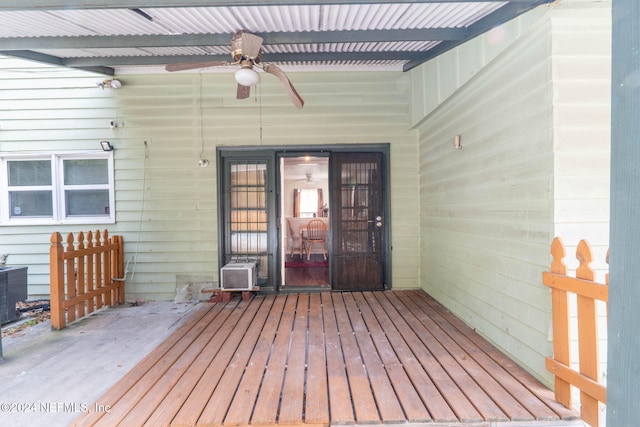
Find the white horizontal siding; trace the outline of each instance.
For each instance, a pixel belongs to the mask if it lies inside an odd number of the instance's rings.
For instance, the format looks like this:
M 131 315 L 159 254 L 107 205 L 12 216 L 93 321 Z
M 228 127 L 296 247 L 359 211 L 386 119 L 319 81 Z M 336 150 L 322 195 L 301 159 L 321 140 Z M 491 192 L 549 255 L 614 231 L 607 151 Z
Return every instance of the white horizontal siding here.
M 609 245 L 610 136 L 611 83 L 611 9 L 604 4 L 597 7 L 582 10 L 578 20 L 575 10 L 563 10 L 553 15 L 553 75 L 555 91 L 554 97 L 555 147 L 554 189 L 556 201 L 554 213 L 555 223 L 555 234 L 563 239 L 570 253 L 574 253 L 580 239 L 587 239 L 598 257 L 596 268 L 606 270 L 604 255 Z M 570 267 L 575 268 L 575 261 L 570 261 Z M 603 280 L 604 276 L 601 271 L 599 275 Z
M 417 132 L 408 129 L 409 77 L 399 72 L 327 73 L 301 73 L 289 75 L 306 102 L 303 111 L 292 107 L 279 82 L 273 76 L 263 75 L 260 89 L 247 100 L 235 100 L 236 86 L 232 74 L 206 73 L 119 76 L 123 83 L 121 90 L 99 89 L 96 84 L 105 78 L 81 72 L 48 68 L 3 58 L 0 68 L 14 68 L 0 74 L 0 151 L 99 150 L 99 140 L 110 140 L 115 147 L 116 224 L 107 227 L 111 233 L 124 235 L 125 259 L 130 260 L 126 289 L 128 296 L 138 298 L 172 299 L 177 285 L 189 281 L 217 283 L 218 257 L 216 146 L 382 143 L 391 143 L 391 189 L 393 252 L 393 287 L 398 288 L 419 288 L 418 268 Z M 48 294 L 48 250 L 51 227 L 0 227 L 0 253 L 10 253 L 8 263 L 29 265 L 29 292 L 32 296 Z M 56 227 L 64 233 L 97 227 Z M 207 169 L 198 166 L 199 155 L 211 161 Z M 112 119 L 119 124 L 114 130 L 108 126 Z M 41 71 L 46 78 L 38 80 Z
M 580 10 L 560 10 L 552 15 L 553 47 L 554 110 L 555 146 L 554 187 L 555 198 L 554 213 L 555 227 L 554 234 L 562 239 L 566 247 L 567 256 L 565 261 L 573 276 L 578 265 L 575 253 L 579 240 L 586 239 L 592 248 L 593 258 L 591 266 L 595 271 L 597 282 L 604 283 L 608 267 L 606 260 L 609 243 L 610 146 L 611 120 L 611 2 L 603 2 Z M 606 385 L 607 359 L 607 339 L 606 306 L 600 303 L 598 336 L 600 349 L 600 363 L 599 380 Z M 576 303 L 574 298 L 571 310 L 571 349 L 574 368 L 578 370 L 577 315 Z M 574 404 L 579 405 L 578 393 L 573 389 Z M 601 422 L 604 426 L 606 415 L 602 405 Z

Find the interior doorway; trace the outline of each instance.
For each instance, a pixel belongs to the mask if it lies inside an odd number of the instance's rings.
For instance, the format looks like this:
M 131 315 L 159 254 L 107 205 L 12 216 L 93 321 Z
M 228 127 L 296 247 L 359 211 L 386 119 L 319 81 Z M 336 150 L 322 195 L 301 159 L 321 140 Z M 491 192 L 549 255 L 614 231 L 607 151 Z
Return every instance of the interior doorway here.
M 330 227 L 329 160 L 328 156 L 312 155 L 300 155 L 298 156 L 284 156 L 280 158 L 280 171 L 281 241 L 285 244 L 281 254 L 281 289 L 310 288 L 331 288 L 330 277 L 331 232 Z

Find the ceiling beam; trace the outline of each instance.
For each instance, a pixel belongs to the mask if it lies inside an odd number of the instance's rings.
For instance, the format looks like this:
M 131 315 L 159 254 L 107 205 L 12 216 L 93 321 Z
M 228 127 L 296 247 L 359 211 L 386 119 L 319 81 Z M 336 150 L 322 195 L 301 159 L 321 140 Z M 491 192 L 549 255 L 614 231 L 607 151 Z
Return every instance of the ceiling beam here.
M 408 61 L 417 60 L 423 56 L 422 52 L 383 51 L 385 52 L 336 52 L 314 53 L 273 53 L 265 54 L 265 62 L 291 63 L 327 61 Z M 229 60 L 229 55 L 200 55 L 178 56 L 139 56 L 70 58 L 61 60 L 63 66 L 74 68 L 82 68 L 100 66 L 124 66 L 147 65 L 161 65 L 177 63 L 224 61 Z
M 138 36 L 86 36 L 44 37 L 22 37 L 0 38 L 0 50 L 82 49 L 89 48 L 133 48 L 156 47 L 211 46 L 229 46 L 231 34 L 219 34 L 150 35 Z M 288 44 L 383 42 L 427 41 L 444 40 L 463 40 L 466 34 L 465 30 L 461 28 L 439 28 L 438 29 L 376 30 L 311 32 L 275 32 L 259 34 L 264 40 L 264 45 Z
M 109 75 L 114 75 L 116 71 L 112 68 L 103 66 L 103 64 L 93 64 L 86 66 L 78 66 L 76 67 L 67 65 L 64 59 L 53 56 L 31 51 L 19 51 L 13 50 L 11 51 L 0 51 L 0 55 L 19 58 L 47 64 L 72 68 L 75 68 L 100 74 Z
M 162 8 L 199 7 L 230 7 L 253 6 L 299 6 L 320 5 L 369 4 L 431 3 L 454 3 L 467 2 L 471 0 L 322 0 L 242 0 L 236 1 L 222 0 L 100 0 L 0 0 L 0 11 L 62 10 L 85 9 L 117 9 L 121 8 L 138 9 Z M 507 0 L 513 3 L 525 4 L 534 2 L 534 0 Z M 496 0 L 472 0 L 476 2 L 491 2 Z
M 465 40 L 455 41 L 445 41 L 423 53 L 423 57 L 418 60 L 414 60 L 404 65 L 403 71 L 408 71 L 471 39 L 526 12 L 540 5 L 551 3 L 554 0 L 537 0 L 528 4 L 515 3 L 513 2 L 507 4 L 472 24 L 467 29 L 467 36 Z
M 11 56 L 52 65 L 60 66 L 64 66 L 63 59 L 58 57 L 53 56 L 39 53 L 31 51 L 0 51 L 0 55 Z

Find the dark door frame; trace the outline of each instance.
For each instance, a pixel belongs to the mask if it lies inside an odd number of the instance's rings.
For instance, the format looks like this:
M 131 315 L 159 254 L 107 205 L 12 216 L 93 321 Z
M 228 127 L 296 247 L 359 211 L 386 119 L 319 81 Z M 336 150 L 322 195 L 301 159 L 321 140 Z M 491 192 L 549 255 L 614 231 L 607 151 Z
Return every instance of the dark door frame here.
M 314 156 L 328 156 L 334 152 L 349 152 L 356 153 L 377 152 L 382 153 L 382 177 L 385 189 L 384 198 L 384 210 L 387 225 L 384 229 L 385 254 L 384 289 L 392 289 L 392 262 L 390 190 L 390 143 L 374 143 L 369 144 L 300 145 L 282 146 L 225 146 L 216 148 L 217 168 L 218 238 L 218 264 L 220 268 L 225 264 L 225 239 L 226 233 L 224 216 L 226 211 L 225 190 L 225 160 L 231 159 L 264 160 L 274 166 L 268 172 L 267 178 L 268 182 L 267 211 L 269 216 L 268 229 L 268 267 L 269 275 L 268 280 L 260 290 L 265 293 L 278 292 L 282 280 L 279 262 L 284 247 L 280 239 L 281 234 L 280 226 L 282 213 L 279 201 L 281 191 L 280 184 L 279 157 Z

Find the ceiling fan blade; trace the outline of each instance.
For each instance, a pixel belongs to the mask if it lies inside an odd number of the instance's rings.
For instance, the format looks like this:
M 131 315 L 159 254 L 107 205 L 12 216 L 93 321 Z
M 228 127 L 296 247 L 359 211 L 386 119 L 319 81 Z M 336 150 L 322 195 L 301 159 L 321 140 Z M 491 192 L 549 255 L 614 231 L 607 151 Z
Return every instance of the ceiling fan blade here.
M 250 91 L 251 87 L 249 86 L 245 86 L 238 84 L 237 87 L 237 94 L 236 98 L 239 99 L 244 99 L 249 98 L 250 94 Z
M 243 32 L 241 34 L 241 46 L 244 56 L 254 58 L 258 57 L 263 42 L 263 38 L 254 34 Z
M 181 71 L 202 68 L 227 65 L 233 65 L 227 61 L 210 61 L 208 62 L 194 62 L 190 63 L 188 62 L 182 63 L 170 64 L 165 67 L 166 71 L 172 72 L 177 71 Z
M 284 72 L 283 70 L 276 66 L 271 64 L 263 64 L 262 68 L 266 72 L 271 74 L 277 77 L 284 85 L 290 99 L 295 106 L 300 109 L 304 106 L 304 101 Z

